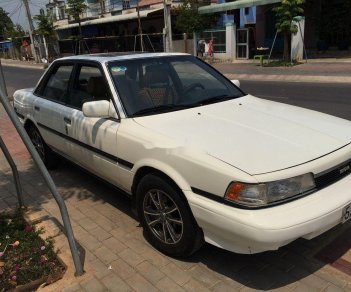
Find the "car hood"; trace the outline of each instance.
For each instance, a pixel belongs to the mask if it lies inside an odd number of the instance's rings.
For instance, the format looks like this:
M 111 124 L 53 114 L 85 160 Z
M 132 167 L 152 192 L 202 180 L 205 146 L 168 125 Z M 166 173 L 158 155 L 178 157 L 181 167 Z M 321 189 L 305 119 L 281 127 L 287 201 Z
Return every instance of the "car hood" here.
M 265 100 L 248 95 L 234 100 L 178 111 L 136 118 L 135 121 L 141 125 L 168 137 L 185 146 L 199 147 L 209 155 L 253 175 L 272 172 L 296 166 L 318 158 L 345 146 L 351 142 L 351 125 L 349 121 L 317 112 L 297 107 Z

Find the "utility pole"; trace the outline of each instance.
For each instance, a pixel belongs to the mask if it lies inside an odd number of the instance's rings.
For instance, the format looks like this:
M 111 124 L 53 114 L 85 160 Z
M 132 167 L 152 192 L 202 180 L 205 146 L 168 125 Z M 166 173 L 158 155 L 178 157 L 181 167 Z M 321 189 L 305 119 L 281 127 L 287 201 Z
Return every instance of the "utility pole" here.
M 39 62 L 38 57 L 36 53 L 34 42 L 35 40 L 34 31 L 34 27 L 30 10 L 28 2 L 28 0 L 22 0 L 26 11 L 29 28 L 29 32 L 31 43 L 31 47 L 33 56 L 36 62 Z
M 171 52 L 173 51 L 172 44 L 172 37 L 171 18 L 171 6 L 172 0 L 163 0 L 164 10 L 164 28 L 165 42 L 164 40 L 165 50 L 167 52 Z
M 140 36 L 140 43 L 141 51 L 144 52 L 143 38 L 143 34 L 142 29 L 140 16 L 139 1 L 140 0 L 137 0 L 137 8 L 138 24 L 138 32 Z

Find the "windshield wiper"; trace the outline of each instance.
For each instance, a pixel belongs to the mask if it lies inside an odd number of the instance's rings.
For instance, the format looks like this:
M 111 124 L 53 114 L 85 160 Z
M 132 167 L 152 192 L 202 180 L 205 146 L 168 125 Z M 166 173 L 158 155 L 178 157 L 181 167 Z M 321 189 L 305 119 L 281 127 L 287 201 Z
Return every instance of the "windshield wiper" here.
M 168 104 L 164 105 L 161 105 L 154 107 L 143 109 L 136 112 L 132 115 L 133 117 L 138 116 L 144 115 L 145 114 L 154 113 L 170 111 L 174 111 L 182 109 L 194 107 L 195 105 L 190 104 L 192 105 L 172 104 Z
M 209 98 L 201 101 L 197 102 L 198 105 L 205 105 L 213 103 L 220 101 L 230 100 L 231 99 L 236 98 L 236 96 L 231 96 L 224 94 L 226 95 L 220 95 L 212 97 Z

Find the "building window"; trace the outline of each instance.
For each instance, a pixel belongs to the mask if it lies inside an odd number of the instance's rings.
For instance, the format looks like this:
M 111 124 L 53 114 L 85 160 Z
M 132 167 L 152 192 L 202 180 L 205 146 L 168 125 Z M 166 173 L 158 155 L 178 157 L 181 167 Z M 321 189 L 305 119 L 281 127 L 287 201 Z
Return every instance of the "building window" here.
M 250 8 L 248 7 L 246 7 L 244 11 L 245 16 L 246 15 L 249 15 Z
M 122 1 L 123 9 L 123 10 L 130 9 L 130 0 L 124 0 Z

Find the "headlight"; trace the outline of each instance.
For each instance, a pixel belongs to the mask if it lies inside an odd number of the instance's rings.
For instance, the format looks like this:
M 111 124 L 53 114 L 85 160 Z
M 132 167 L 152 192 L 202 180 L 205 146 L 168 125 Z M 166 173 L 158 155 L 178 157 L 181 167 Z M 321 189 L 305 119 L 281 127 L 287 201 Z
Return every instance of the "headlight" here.
M 276 181 L 259 184 L 251 184 L 236 182 L 231 183 L 228 188 L 224 197 L 227 200 L 248 207 L 260 207 L 272 204 L 276 202 L 288 199 L 295 196 L 303 194 L 315 188 L 314 178 L 311 172 L 303 175 L 287 179 Z

